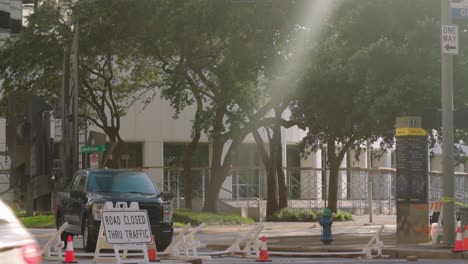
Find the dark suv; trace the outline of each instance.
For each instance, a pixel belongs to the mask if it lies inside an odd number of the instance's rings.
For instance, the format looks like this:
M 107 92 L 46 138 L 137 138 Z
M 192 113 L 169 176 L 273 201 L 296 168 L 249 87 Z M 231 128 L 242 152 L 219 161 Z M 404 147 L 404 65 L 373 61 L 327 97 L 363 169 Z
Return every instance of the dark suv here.
M 153 183 L 148 175 L 139 171 L 101 169 L 94 170 L 81 170 L 76 173 L 72 181 L 69 192 L 57 193 L 56 222 L 57 230 L 65 222 L 69 223 L 68 227 L 62 234 L 62 240 L 66 241 L 68 234 L 83 236 L 83 247 L 88 251 L 94 251 L 96 246 L 101 220 L 101 213 L 105 202 L 110 201 L 114 203 L 119 202 L 127 202 L 128 206 L 132 202 L 138 202 L 140 209 L 147 210 L 152 231 L 156 238 L 156 243 L 158 251 L 162 251 L 171 243 L 173 234 L 172 207 L 169 199 L 166 199 Z

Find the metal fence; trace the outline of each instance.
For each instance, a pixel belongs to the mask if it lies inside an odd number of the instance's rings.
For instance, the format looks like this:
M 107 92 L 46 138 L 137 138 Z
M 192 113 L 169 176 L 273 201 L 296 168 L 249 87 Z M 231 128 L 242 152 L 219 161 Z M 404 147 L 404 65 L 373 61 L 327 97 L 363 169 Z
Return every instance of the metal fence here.
M 373 213 L 396 214 L 395 189 L 395 169 L 387 168 L 371 169 L 351 168 L 340 170 L 338 181 L 338 201 L 337 206 L 339 210 L 347 211 L 359 215 L 369 213 L 369 203 L 372 203 Z M 288 204 L 290 208 L 322 209 L 327 206 L 327 191 L 329 179 L 329 172 L 321 169 L 298 167 L 296 168 L 285 168 L 288 191 Z M 234 168 L 224 183 L 218 199 L 235 207 L 246 207 L 265 206 L 267 194 L 265 169 L 258 167 L 252 168 Z M 183 207 L 184 185 L 182 168 L 160 168 L 164 171 L 162 177 L 155 183 L 164 191 L 171 192 L 175 198 L 175 207 Z M 192 170 L 192 177 L 193 181 L 192 194 L 193 199 L 198 199 L 203 204 L 205 198 L 206 188 L 210 174 L 210 168 L 198 168 Z M 468 204 L 468 173 L 455 173 L 455 197 L 458 204 Z M 438 172 L 429 172 L 429 201 L 440 201 L 442 197 L 442 174 Z

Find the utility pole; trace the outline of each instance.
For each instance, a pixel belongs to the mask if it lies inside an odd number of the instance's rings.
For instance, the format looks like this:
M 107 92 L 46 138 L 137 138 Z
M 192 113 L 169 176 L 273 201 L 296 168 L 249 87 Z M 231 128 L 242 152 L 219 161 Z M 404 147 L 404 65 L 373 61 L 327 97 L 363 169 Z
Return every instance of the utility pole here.
M 73 176 L 79 168 L 79 150 L 78 133 L 79 129 L 78 116 L 78 97 L 79 93 L 78 72 L 78 46 L 79 26 L 77 21 L 74 28 L 74 35 L 71 49 L 66 49 L 64 53 L 64 68 L 62 96 L 62 150 L 62 175 L 61 188 L 64 188 L 68 182 Z
M 69 52 L 66 48 L 64 51 L 63 80 L 62 81 L 61 107 L 61 114 L 62 122 L 61 120 L 62 129 L 61 156 L 61 176 L 58 182 L 58 187 L 61 192 L 67 185 L 70 175 L 70 166 L 69 162 L 70 160 L 69 155 L 70 157 L 69 128 L 68 122 L 69 116 L 69 109 L 68 107 L 70 99 L 68 96 L 69 84 L 69 79 L 70 69 L 69 71 L 70 59 Z
M 444 47 L 441 40 L 442 47 L 441 48 L 442 83 L 442 119 L 443 161 L 443 220 L 444 226 L 443 231 L 444 241 L 453 244 L 455 240 L 455 222 L 454 199 L 454 135 L 453 112 L 453 64 L 452 55 L 444 51 Z M 444 32 L 443 33 L 444 26 L 452 25 L 451 0 L 441 0 L 441 24 L 442 28 L 441 33 L 442 40 Z
M 373 222 L 373 205 L 372 203 L 373 199 L 372 180 L 371 172 L 372 164 L 371 165 L 372 158 L 371 149 L 371 145 L 369 140 L 367 140 L 366 143 L 366 148 L 367 172 L 368 186 L 367 191 L 368 197 L 369 223 L 372 224 Z

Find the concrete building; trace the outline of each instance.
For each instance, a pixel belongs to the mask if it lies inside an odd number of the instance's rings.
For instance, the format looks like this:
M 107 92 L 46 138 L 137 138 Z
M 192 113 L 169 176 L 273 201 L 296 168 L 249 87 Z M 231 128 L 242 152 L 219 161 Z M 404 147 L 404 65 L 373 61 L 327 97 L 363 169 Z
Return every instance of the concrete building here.
M 0 0 L 0 46 L 2 46 L 6 40 L 6 39 L 19 34 L 21 32 L 22 24 L 22 11 L 23 13 L 22 4 L 22 0 Z
M 23 12 L 22 5 L 22 0 L 0 0 L 0 47 L 3 46 L 7 39 L 16 36 L 21 33 Z M 3 194 L 2 197 L 12 201 L 12 197 L 11 193 L 5 194 L 3 192 L 7 191 L 9 186 L 9 176 L 7 172 L 9 165 L 8 156 L 6 155 L 5 120 L 1 118 L 0 122 L 0 126 L 2 130 L 0 133 L 0 194 Z M 0 79 L 0 88 L 3 81 Z

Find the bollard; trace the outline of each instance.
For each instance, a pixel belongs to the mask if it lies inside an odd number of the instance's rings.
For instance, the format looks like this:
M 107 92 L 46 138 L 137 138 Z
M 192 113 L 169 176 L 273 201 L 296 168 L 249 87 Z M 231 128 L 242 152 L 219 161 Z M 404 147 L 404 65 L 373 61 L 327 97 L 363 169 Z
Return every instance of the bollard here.
M 331 226 L 333 223 L 332 214 L 330 209 L 329 208 L 325 208 L 322 215 L 319 220 L 319 223 L 322 227 L 322 232 L 321 241 L 325 244 L 331 244 L 333 240 L 332 235 L 332 231 Z

